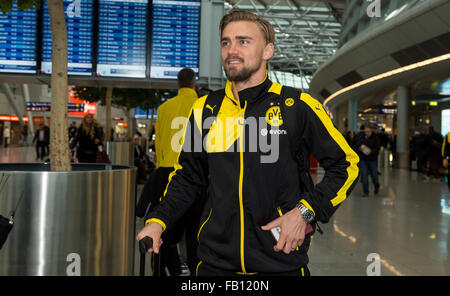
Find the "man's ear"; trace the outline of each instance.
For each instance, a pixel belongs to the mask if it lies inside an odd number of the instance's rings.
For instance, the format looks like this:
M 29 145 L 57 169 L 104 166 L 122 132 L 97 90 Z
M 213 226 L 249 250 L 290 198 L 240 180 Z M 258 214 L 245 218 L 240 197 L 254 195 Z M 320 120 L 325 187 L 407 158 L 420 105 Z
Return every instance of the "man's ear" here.
M 265 46 L 263 54 L 263 59 L 267 61 L 271 59 L 273 57 L 274 53 L 274 45 L 273 43 L 269 43 Z

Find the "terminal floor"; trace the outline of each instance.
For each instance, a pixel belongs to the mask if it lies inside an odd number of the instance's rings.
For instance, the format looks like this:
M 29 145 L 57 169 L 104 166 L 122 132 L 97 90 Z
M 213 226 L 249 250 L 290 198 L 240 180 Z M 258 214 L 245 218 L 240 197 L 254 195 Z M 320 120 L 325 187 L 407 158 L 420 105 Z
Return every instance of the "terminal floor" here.
M 329 223 L 320 225 L 325 234 L 315 234 L 309 250 L 309 268 L 312 275 L 367 275 L 367 270 L 373 271 L 373 257 L 376 253 L 380 259 L 381 275 L 450 275 L 450 260 L 449 256 L 450 240 L 450 192 L 443 178 L 440 182 L 427 180 L 417 172 L 399 169 L 381 168 L 379 177 L 381 186 L 379 194 L 375 196 L 372 188 L 368 198 L 362 198 L 362 183 L 358 184 L 353 192 L 341 205 Z M 37 162 L 35 158 L 34 147 L 17 147 L 13 148 L 0 148 L 0 162 Z M 139 271 L 139 255 L 136 245 L 135 276 Z M 137 219 L 136 233 L 142 228 L 144 223 L 143 219 Z M 184 257 L 185 251 L 182 242 L 179 248 Z M 149 257 L 147 256 L 147 274 L 150 268 Z M 320 170 L 317 175 L 319 179 L 324 175 Z M 138 186 L 138 196 L 142 187 Z

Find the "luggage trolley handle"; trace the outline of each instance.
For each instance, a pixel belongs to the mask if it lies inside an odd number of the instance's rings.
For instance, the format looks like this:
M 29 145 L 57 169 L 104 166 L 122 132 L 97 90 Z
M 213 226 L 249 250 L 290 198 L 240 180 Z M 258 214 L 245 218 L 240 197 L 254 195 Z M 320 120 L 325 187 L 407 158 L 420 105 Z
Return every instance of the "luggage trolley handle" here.
M 144 255 L 146 254 L 149 249 L 153 247 L 153 239 L 147 236 L 145 237 L 139 241 L 139 245 L 140 253 Z
M 145 255 L 149 249 L 153 247 L 153 239 L 147 236 L 145 237 L 139 241 L 139 248 L 141 256 L 140 261 L 140 276 L 144 276 L 145 274 Z M 158 254 L 154 254 L 154 261 L 155 259 L 154 265 L 153 276 L 160 276 L 160 257 Z

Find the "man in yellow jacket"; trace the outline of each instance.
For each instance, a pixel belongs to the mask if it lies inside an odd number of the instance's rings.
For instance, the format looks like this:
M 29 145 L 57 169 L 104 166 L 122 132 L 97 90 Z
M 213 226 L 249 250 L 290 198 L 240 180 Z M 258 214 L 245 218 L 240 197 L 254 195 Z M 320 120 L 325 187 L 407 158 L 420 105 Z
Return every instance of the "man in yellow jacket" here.
M 183 127 L 182 120 L 186 121 L 193 104 L 198 98 L 196 91 L 196 79 L 195 72 L 189 68 L 183 68 L 177 75 L 179 88 L 177 96 L 173 97 L 158 107 L 155 134 L 156 169 L 143 189 L 142 198 L 151 201 L 150 210 L 152 210 L 160 201 L 168 182 L 169 175 L 174 169 L 181 146 L 181 141 L 172 143 L 172 139 Z M 191 228 L 196 229 L 198 223 L 195 218 L 197 216 L 199 220 L 201 213 L 196 214 L 191 211 L 182 217 L 171 231 L 167 232 L 163 238 L 164 244 L 161 249 L 160 274 L 164 273 L 165 267 L 167 267 L 171 275 L 179 275 L 181 272 L 181 266 L 177 246 L 184 232 L 187 231 L 186 238 L 188 258 L 188 264 L 190 269 L 194 270 L 197 263 L 196 256 L 196 249 L 195 230 L 193 230 L 194 235 L 190 235 Z M 172 122 L 179 122 L 181 126 L 176 126 L 172 127 Z
M 162 104 L 157 111 L 157 121 L 155 135 L 156 167 L 169 168 L 172 172 L 175 164 L 176 164 L 179 151 L 176 151 L 172 148 L 177 148 L 181 149 L 181 143 L 178 144 L 179 147 L 172 147 L 172 138 L 179 130 L 171 128 L 172 122 L 175 118 L 188 118 L 192 106 L 198 98 L 197 94 L 195 90 L 196 85 L 195 74 L 193 70 L 189 68 L 183 68 L 178 74 L 178 87 L 179 85 L 178 95 Z
M 443 141 L 442 145 L 442 149 L 443 167 L 448 171 L 447 176 L 447 183 L 449 187 L 449 191 L 450 189 L 450 170 L 448 170 L 448 162 L 449 164 L 450 154 L 450 132 L 448 132 Z

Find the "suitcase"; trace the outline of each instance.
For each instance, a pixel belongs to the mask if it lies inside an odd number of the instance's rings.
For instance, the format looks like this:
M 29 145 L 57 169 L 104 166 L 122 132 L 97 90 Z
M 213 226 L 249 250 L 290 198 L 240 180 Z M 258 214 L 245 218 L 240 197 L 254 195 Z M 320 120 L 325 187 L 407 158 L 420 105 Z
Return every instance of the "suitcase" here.
M 140 276 L 145 276 L 145 256 L 147 252 L 148 249 L 152 248 L 153 242 L 152 238 L 151 238 L 147 236 L 141 240 L 139 241 L 140 259 Z M 153 276 L 160 276 L 160 255 L 155 253 L 153 258 L 154 262 Z

